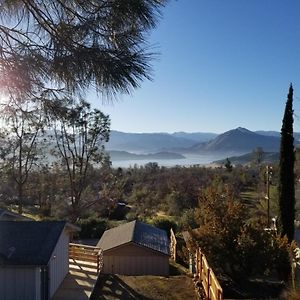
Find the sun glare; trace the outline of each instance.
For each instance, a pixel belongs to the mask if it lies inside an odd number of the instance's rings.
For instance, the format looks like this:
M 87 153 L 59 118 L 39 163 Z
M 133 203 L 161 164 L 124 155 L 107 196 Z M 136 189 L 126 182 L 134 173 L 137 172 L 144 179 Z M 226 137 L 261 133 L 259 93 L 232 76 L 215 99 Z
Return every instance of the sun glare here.
M 0 107 L 2 107 L 4 105 L 8 104 L 8 100 L 9 101 L 7 96 L 6 96 L 2 93 L 0 93 Z

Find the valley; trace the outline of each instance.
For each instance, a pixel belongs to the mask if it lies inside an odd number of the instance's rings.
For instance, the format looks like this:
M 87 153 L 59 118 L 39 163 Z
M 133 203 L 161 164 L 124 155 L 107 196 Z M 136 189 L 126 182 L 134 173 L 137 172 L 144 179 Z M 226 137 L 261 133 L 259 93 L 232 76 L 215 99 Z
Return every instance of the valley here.
M 274 162 L 278 160 L 278 155 L 280 140 L 280 133 L 273 131 L 260 131 L 254 132 L 244 128 L 239 127 L 220 134 L 195 132 L 197 133 L 191 133 L 179 132 L 170 134 L 168 133 L 126 133 L 112 130 L 110 140 L 105 147 L 111 159 L 113 167 L 128 167 L 136 165 L 141 166 L 151 162 L 155 162 L 162 166 L 170 167 L 178 165 L 180 166 L 209 165 L 213 164 L 222 165 L 227 157 L 233 164 L 249 164 L 253 159 L 253 150 L 260 149 L 264 153 L 262 160 L 266 162 Z M 295 145 L 299 141 L 300 133 L 294 133 L 295 141 Z

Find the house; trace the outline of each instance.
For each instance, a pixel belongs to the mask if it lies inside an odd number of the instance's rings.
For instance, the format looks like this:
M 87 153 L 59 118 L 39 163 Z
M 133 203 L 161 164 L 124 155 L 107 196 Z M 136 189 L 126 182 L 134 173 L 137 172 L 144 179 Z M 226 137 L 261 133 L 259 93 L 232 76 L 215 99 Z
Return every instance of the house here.
M 68 250 L 70 234 L 78 229 L 76 226 L 67 223 L 63 221 L 45 221 L 41 222 L 33 221 L 22 222 L 8 221 L 0 221 L 0 299 L 46 300 L 51 299 L 57 289 L 60 285 L 69 270 L 69 257 Z
M 0 221 L 26 221 L 33 220 L 29 218 L 24 216 L 7 210 L 1 209 L 0 210 Z
M 165 231 L 135 220 L 133 221 L 105 231 L 97 245 L 99 247 L 103 249 L 103 259 L 104 263 L 102 272 L 109 274 L 138 275 L 156 275 L 167 276 L 169 273 L 169 256 L 170 258 L 169 241 Z

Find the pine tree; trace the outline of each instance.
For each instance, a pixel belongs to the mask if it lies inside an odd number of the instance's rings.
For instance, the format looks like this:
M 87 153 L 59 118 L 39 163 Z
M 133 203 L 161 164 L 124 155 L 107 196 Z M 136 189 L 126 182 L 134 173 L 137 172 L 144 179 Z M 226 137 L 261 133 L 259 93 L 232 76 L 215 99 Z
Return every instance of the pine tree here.
M 279 197 L 279 231 L 282 236 L 286 235 L 290 243 L 293 240 L 294 236 L 295 203 L 294 171 L 294 166 L 295 156 L 294 151 L 293 124 L 293 88 L 291 83 L 289 90 L 283 119 L 282 123 L 281 134 L 280 157 L 279 170 L 279 183 L 278 187 Z
M 165 0 L 100 0 L 96 1 L 88 0 L 83 1 L 73 0 L 64 1 L 58 0 L 49 1 L 45 0 L 32 0 L 28 1 L 20 0 L 1 0 L 0 5 L 0 91 L 10 94 L 25 94 L 31 97 L 33 92 L 38 96 L 50 90 L 56 92 L 64 88 L 72 92 L 77 91 L 81 92 L 90 87 L 95 87 L 98 92 L 112 96 L 120 92 L 127 93 L 138 87 L 142 80 L 151 78 L 151 63 L 153 55 L 147 42 L 149 31 L 155 27 L 161 14 L 161 9 L 165 4 Z

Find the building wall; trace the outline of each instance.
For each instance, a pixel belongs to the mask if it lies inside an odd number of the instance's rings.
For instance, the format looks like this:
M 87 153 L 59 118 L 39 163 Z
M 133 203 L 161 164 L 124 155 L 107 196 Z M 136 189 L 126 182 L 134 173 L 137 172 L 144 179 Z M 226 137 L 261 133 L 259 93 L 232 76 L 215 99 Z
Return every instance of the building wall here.
M 68 252 L 69 242 L 69 234 L 65 228 L 62 233 L 52 254 L 48 265 L 49 267 L 49 294 L 50 298 L 52 297 L 60 285 L 67 274 L 69 270 L 69 256 Z
M 137 245 L 133 243 L 129 243 L 131 244 L 124 245 L 111 250 L 104 251 L 104 255 L 103 260 L 104 260 L 103 273 L 111 274 L 134 275 L 154 275 L 167 276 L 169 273 L 169 258 L 168 256 L 144 247 Z
M 26 300 L 40 300 L 41 295 L 40 268 L 34 267 L 6 267 L 0 266 L 0 300 L 15 300 L 19 299 Z

